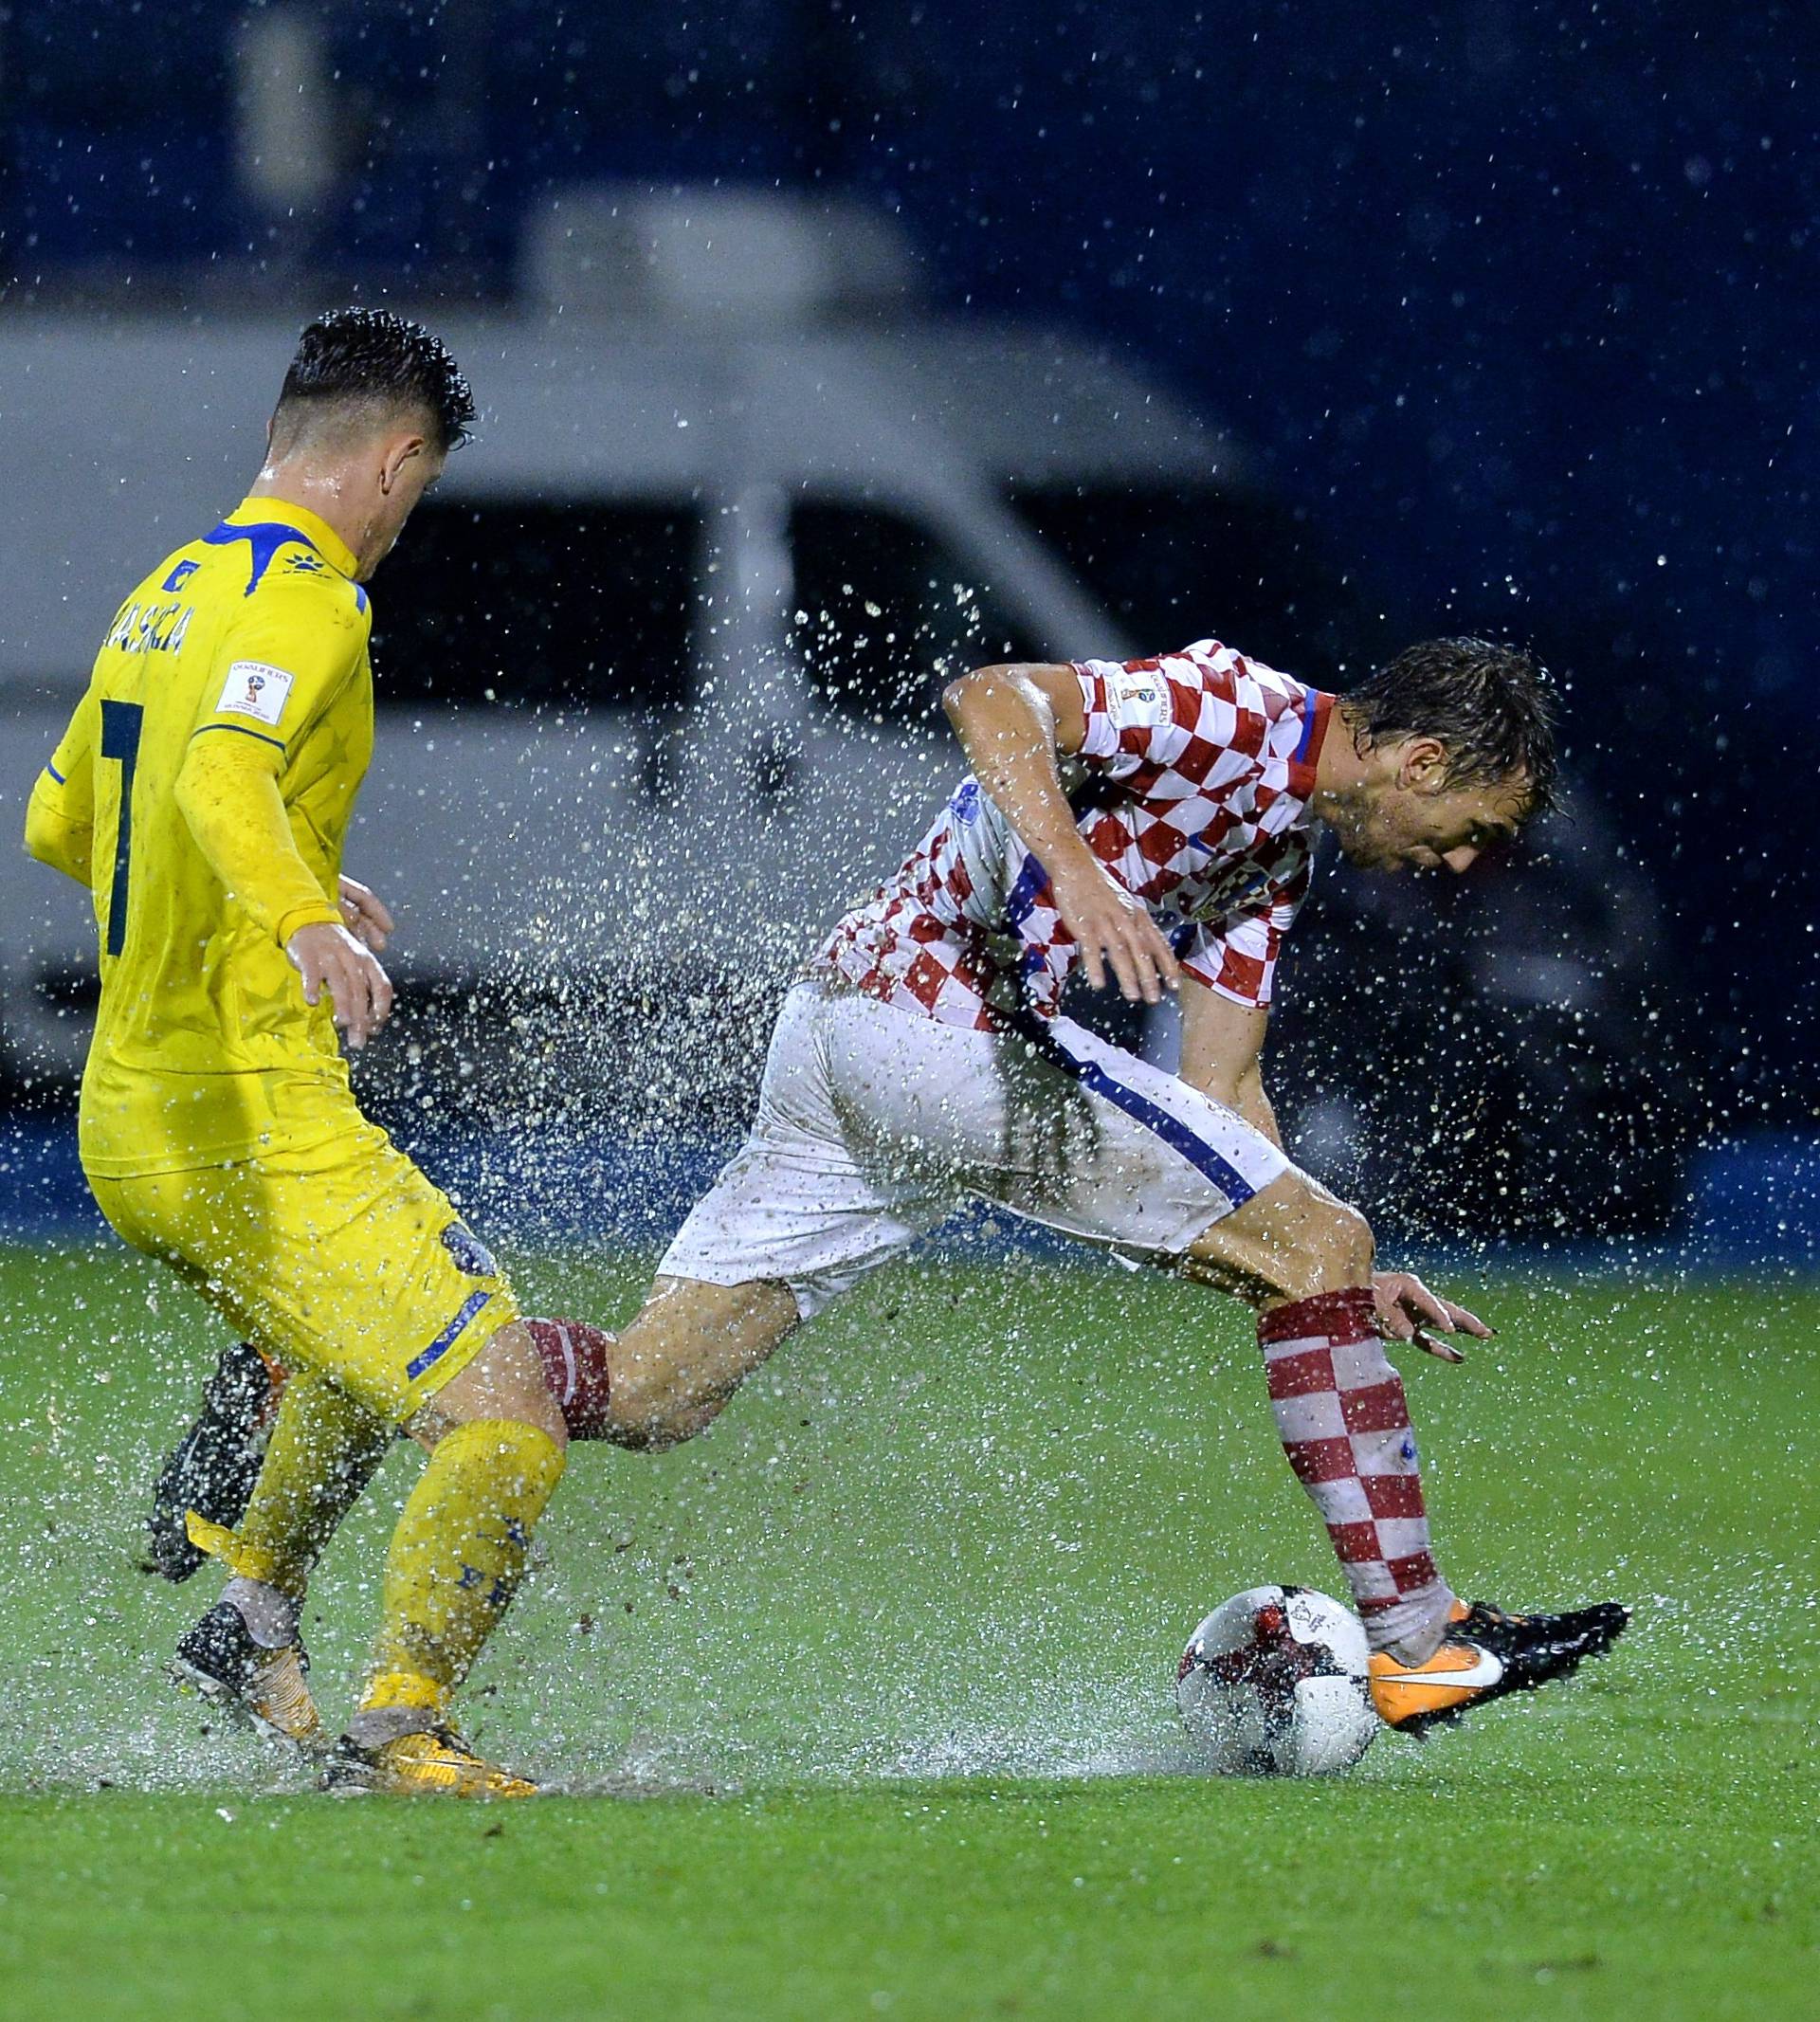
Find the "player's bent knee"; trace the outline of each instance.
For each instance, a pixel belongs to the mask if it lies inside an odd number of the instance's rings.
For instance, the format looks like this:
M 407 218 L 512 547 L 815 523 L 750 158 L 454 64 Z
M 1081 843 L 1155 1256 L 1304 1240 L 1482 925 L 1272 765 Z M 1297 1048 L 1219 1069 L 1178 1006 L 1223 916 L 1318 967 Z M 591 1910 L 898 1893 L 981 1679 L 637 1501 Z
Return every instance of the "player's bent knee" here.
M 480 1353 L 417 1412 L 406 1430 L 432 1448 L 444 1434 L 460 1425 L 480 1420 L 517 1422 L 546 1433 L 560 1450 L 566 1449 L 569 1436 L 558 1401 L 552 1395 L 537 1349 L 521 1322 L 514 1321 L 497 1331 Z
M 1257 1306 L 1300 1300 L 1370 1282 L 1374 1258 L 1373 1234 L 1364 1216 L 1306 1175 L 1292 1168 L 1230 1215 L 1214 1224 L 1171 1266 L 1192 1281 L 1228 1292 Z
M 1370 1283 L 1374 1258 L 1374 1240 L 1367 1218 L 1356 1209 L 1330 1197 L 1322 1199 L 1310 1220 L 1309 1238 L 1299 1258 L 1301 1284 L 1286 1290 L 1289 1297 L 1307 1297 Z

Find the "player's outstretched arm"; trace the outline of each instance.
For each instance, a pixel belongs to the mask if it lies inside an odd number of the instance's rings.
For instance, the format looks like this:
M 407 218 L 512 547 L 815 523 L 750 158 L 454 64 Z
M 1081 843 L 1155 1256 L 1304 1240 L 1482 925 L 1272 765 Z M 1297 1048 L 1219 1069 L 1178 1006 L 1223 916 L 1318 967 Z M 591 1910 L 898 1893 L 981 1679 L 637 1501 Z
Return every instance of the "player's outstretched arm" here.
M 1158 1002 L 1163 988 L 1176 988 L 1180 971 L 1174 953 L 1141 902 L 1114 883 L 1083 842 L 1060 778 L 1058 753 L 1079 753 L 1086 732 L 1079 678 L 1066 665 L 1023 664 L 984 667 L 948 685 L 941 701 L 977 779 L 1046 872 L 1059 914 L 1079 945 L 1088 980 L 1095 989 L 1103 987 L 1110 968 L 1126 998 Z

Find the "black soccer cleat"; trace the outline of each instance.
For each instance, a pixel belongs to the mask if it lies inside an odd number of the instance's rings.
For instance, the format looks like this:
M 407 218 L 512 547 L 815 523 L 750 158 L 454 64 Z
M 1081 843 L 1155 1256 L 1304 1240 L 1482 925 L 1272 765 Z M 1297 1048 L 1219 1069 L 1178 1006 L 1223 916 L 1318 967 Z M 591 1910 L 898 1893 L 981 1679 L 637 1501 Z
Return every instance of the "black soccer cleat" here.
M 226 1600 L 209 1611 L 180 1641 L 168 1673 L 180 1688 L 197 1693 L 213 1705 L 246 1721 L 268 1738 L 284 1740 L 309 1754 L 319 1751 L 326 1738 L 307 1683 L 308 1658 L 300 1641 L 273 1649 L 257 1643 L 238 1609 Z
M 1509 1614 L 1480 1601 L 1467 1605 L 1457 1603 L 1446 1638 L 1432 1657 L 1420 1667 L 1404 1667 L 1381 1650 L 1370 1659 L 1370 1688 L 1379 1717 L 1398 1733 L 1419 1735 L 1439 1724 L 1454 1722 L 1470 1710 L 1513 1692 L 1527 1691 L 1570 1675 L 1585 1660 L 1607 1652 L 1629 1625 L 1630 1609 L 1614 1601 L 1554 1614 Z
M 230 1530 L 244 1515 L 259 1475 L 283 1383 L 251 1343 L 240 1342 L 225 1350 L 205 1389 L 203 1412 L 167 1459 L 157 1480 L 148 1521 L 146 1568 L 177 1584 L 191 1578 L 207 1556 L 189 1539 L 185 1519 L 192 1509 L 209 1521 Z

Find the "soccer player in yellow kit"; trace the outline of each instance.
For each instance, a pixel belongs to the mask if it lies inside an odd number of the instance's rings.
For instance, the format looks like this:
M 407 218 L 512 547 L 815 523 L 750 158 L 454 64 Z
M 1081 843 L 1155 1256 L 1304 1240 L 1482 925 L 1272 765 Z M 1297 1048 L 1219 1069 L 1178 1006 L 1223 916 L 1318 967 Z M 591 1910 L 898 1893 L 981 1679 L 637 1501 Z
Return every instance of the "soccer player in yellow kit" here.
M 191 1537 L 230 1573 L 222 1601 L 179 1644 L 180 1673 L 308 1748 L 322 1744 L 299 1636 L 299 1605 L 327 1534 L 399 1426 L 430 1449 L 388 1550 L 376 1653 L 350 1727 L 328 1754 L 328 1783 L 392 1791 L 516 1796 L 534 1786 L 479 1758 L 450 1723 L 449 1701 L 521 1578 L 530 1534 L 563 1470 L 567 1434 L 506 1281 L 444 1194 L 358 1111 L 336 1032 L 358 1048 L 389 1015 L 392 992 L 375 955 L 391 923 L 380 902 L 339 874 L 342 847 L 373 741 L 368 580 L 474 415 L 468 385 L 439 338 L 391 312 L 349 308 L 305 328 L 271 421 L 269 455 L 248 498 L 218 526 L 168 556 L 126 597 L 103 639 L 87 691 L 30 798 L 27 847 L 92 889 L 100 944 L 101 1000 L 81 1095 L 81 1157 L 99 1204 L 125 1241 L 169 1265 L 292 1375 L 256 1490 L 233 1531 L 191 1518 Z

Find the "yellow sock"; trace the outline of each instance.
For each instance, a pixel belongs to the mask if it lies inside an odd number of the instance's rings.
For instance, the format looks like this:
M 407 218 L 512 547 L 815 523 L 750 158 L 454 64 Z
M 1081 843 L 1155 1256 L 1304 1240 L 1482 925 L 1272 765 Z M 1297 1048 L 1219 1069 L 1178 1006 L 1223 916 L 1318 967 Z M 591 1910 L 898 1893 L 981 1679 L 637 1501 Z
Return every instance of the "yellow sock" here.
M 538 1429 L 509 1421 L 476 1421 L 460 1426 L 441 1438 L 402 1514 L 387 1555 L 382 1618 L 373 1675 L 361 1701 L 361 1712 L 405 1706 L 440 1714 L 505 1610 L 522 1576 L 532 1531 L 562 1474 L 566 1457 L 554 1439 Z
M 393 1429 L 325 1380 L 301 1372 L 288 1381 L 260 1477 L 237 1529 L 229 1530 L 190 1514 L 185 1521 L 192 1542 L 228 1565 L 233 1574 L 269 1585 L 300 1599 L 318 1557 L 390 1448 Z

